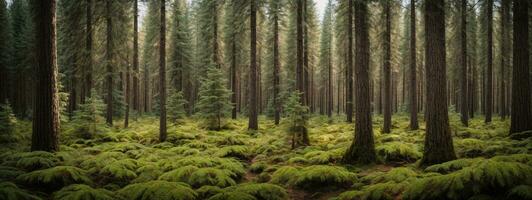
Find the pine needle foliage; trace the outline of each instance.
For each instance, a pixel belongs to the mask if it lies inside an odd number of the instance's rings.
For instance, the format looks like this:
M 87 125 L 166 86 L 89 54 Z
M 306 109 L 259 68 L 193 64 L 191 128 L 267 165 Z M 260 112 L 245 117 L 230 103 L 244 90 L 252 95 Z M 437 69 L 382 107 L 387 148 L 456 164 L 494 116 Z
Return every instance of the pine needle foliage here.
M 95 90 L 92 90 L 92 96 L 86 100 L 85 104 L 80 104 L 78 110 L 74 111 L 74 114 L 72 118 L 72 124 L 74 124 L 74 134 L 81 138 L 88 139 L 92 138 L 98 131 L 98 125 L 103 124 L 103 110 L 105 106 L 102 99 L 98 96 Z
M 200 168 L 191 174 L 188 180 L 188 183 L 195 188 L 198 188 L 202 186 L 207 185 L 217 186 L 222 188 L 234 185 L 236 185 L 236 182 L 229 176 L 231 176 L 231 172 L 230 171 L 213 168 Z
M 199 90 L 199 94 L 200 98 L 197 106 L 200 116 L 206 119 L 206 125 L 208 129 L 216 130 L 220 130 L 222 127 L 223 119 L 231 108 L 231 103 L 230 105 L 229 99 L 231 92 L 226 89 L 225 85 L 226 81 L 223 74 L 220 69 L 214 67 L 210 67 L 207 72 L 206 78 L 203 79 Z
M 170 182 L 158 180 L 157 181 L 153 181 L 142 183 L 133 184 L 129 185 L 124 188 L 119 190 L 118 194 L 122 196 L 126 199 L 137 200 L 148 200 L 152 199 L 165 200 L 193 200 L 197 199 L 197 193 L 193 190 L 187 184 L 178 182 Z
M 115 200 L 117 199 L 119 200 L 123 198 L 117 196 L 112 192 L 105 189 L 96 188 L 96 189 L 84 184 L 74 184 L 63 188 L 53 194 L 53 199 L 60 200 Z
M 173 90 L 170 94 L 169 101 L 167 105 L 168 113 L 168 115 L 170 119 L 174 124 L 179 123 L 179 120 L 183 119 L 186 113 L 185 110 L 185 106 L 188 102 L 184 99 L 182 91 Z

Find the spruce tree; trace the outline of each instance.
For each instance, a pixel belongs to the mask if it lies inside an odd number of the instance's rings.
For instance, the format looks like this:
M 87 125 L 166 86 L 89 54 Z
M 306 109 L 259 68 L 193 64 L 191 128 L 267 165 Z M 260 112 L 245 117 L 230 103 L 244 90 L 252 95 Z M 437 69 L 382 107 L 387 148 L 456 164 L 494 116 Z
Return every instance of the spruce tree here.
M 185 106 L 187 103 L 183 96 L 183 91 L 181 91 L 173 90 L 170 94 L 167 105 L 168 113 L 169 119 L 170 117 L 171 122 L 175 124 L 179 122 L 180 119 L 184 118 L 185 114 L 186 114 L 185 110 Z
M 304 138 L 297 138 L 306 135 L 308 131 L 306 127 L 309 116 L 309 108 L 303 105 L 300 101 L 301 93 L 296 91 L 290 93 L 289 97 L 288 97 L 284 106 L 284 111 L 289 121 L 290 125 L 289 132 L 290 130 L 292 136 L 291 140 L 292 144 L 291 145 L 293 149 L 299 146 L 304 146 L 304 144 L 297 144 L 301 142 L 308 143 L 308 137 Z
M 199 90 L 199 101 L 197 106 L 199 113 L 206 121 L 206 125 L 208 129 L 219 130 L 222 128 L 223 123 L 223 119 L 231 107 L 229 100 L 230 95 L 230 91 L 224 86 L 226 82 L 223 74 L 220 69 L 214 67 L 210 67 L 207 71 L 206 77 L 202 81 L 201 86 Z
M 97 134 L 97 126 L 103 122 L 103 111 L 105 107 L 103 101 L 99 95 L 98 96 L 95 90 L 91 91 L 92 95 L 86 99 L 85 103 L 79 105 L 79 109 L 74 112 L 72 119 L 72 123 L 75 127 L 75 134 L 85 139 L 89 139 L 93 137 L 96 132 Z

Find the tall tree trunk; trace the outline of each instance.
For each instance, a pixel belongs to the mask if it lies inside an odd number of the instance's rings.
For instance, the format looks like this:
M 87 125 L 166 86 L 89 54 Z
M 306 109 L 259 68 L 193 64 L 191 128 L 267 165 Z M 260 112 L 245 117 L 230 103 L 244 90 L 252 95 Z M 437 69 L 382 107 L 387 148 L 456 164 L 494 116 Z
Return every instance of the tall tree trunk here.
M 329 118 L 332 117 L 333 103 L 333 94 L 334 96 L 333 87 L 333 71 L 332 50 L 331 46 L 329 46 L 328 53 L 329 54 L 327 58 L 328 58 L 328 67 L 327 72 L 328 70 L 327 87 L 327 94 L 326 92 L 327 98 L 327 114 Z M 332 43 L 332 39 L 330 40 L 331 44 L 328 45 L 331 45 Z
M 509 43 L 509 29 L 508 25 L 510 24 L 509 9 L 510 11 L 510 0 L 501 0 L 501 36 L 502 38 L 500 46 L 501 48 L 501 70 L 500 72 L 501 76 L 500 81 L 501 79 L 501 90 L 499 95 L 500 97 L 500 115 L 502 119 L 505 119 L 507 115 L 507 104 L 506 98 L 508 95 L 506 89 L 506 70 L 508 67 L 508 61 L 507 57 L 509 49 L 508 47 Z
M 280 64 L 279 43 L 279 17 L 277 13 L 276 14 L 275 12 L 273 21 L 274 25 L 274 44 L 273 50 L 274 64 L 274 68 L 273 73 L 274 79 L 273 88 L 274 86 L 273 95 L 274 112 L 274 117 L 275 125 L 278 125 L 280 120 L 280 116 L 281 104 L 279 100 L 280 84 Z M 277 7 L 276 10 L 277 11 L 281 8 Z M 277 6 L 281 6 L 278 4 L 274 5 Z
M 383 133 L 391 133 L 391 121 L 392 103 L 391 74 L 391 33 L 390 4 L 390 0 L 386 0 L 383 4 L 384 4 L 385 26 L 385 31 L 383 35 L 383 39 L 384 61 L 383 71 L 384 77 L 384 120 Z
M 486 91 L 485 89 L 486 100 L 485 122 L 487 123 L 491 122 L 492 115 L 493 99 L 493 74 L 492 70 L 493 66 L 493 13 L 493 0 L 487 0 L 487 24 L 487 50 L 487 58 L 486 83 Z
M 512 100 L 511 107 L 512 105 L 510 134 L 532 130 L 532 121 L 530 85 L 529 57 L 528 53 L 529 49 L 529 38 L 528 6 L 529 2 L 526 0 L 515 0 L 513 8 L 514 17 L 513 21 L 514 31 L 513 35 L 514 44 L 514 48 L 512 94 Z
M 133 49 L 133 69 L 134 73 L 133 78 L 133 109 L 137 111 L 141 111 L 140 104 L 140 91 L 139 78 L 140 74 L 139 67 L 139 58 L 138 54 L 139 50 L 138 37 L 138 0 L 134 0 L 134 17 Z
M 353 0 L 348 0 L 347 27 L 348 41 L 347 56 L 346 61 L 347 59 L 346 66 L 346 99 L 347 97 L 346 104 L 346 108 L 347 122 L 352 123 L 353 107 L 353 70 L 353 15 Z
M 150 97 L 149 93 L 150 83 L 150 74 L 149 69 L 145 63 L 144 68 L 144 90 L 143 95 L 144 105 L 142 110 L 145 112 L 149 112 L 150 110 Z
M 249 73 L 250 78 L 249 97 L 249 118 L 248 129 L 253 130 L 258 130 L 258 122 L 257 87 L 257 73 L 258 75 L 257 68 L 257 38 L 256 15 L 256 4 L 255 0 L 251 0 L 250 5 L 250 31 L 251 29 L 250 38 L 250 69 Z
M 355 109 L 355 129 L 354 140 L 342 159 L 343 163 L 352 163 L 366 164 L 375 162 L 376 158 L 374 143 L 374 138 L 372 128 L 372 123 L 370 99 L 370 91 L 369 84 L 370 80 L 369 73 L 369 58 L 370 60 L 369 48 L 368 13 L 367 0 L 359 0 L 355 2 L 355 25 L 357 28 L 355 40 L 356 44 L 356 61 L 355 76 L 356 93 L 357 99 Z
M 426 132 L 423 157 L 420 165 L 425 166 L 445 162 L 456 158 L 449 126 L 448 111 L 446 100 L 446 70 L 445 25 L 444 0 L 425 0 L 425 32 L 426 36 L 425 41 L 426 45 L 425 54 L 426 63 L 425 63 L 427 87 L 426 96 L 427 94 L 426 107 Z
M 130 102 L 131 96 L 131 91 L 130 93 L 131 88 L 130 77 L 130 66 L 131 65 L 127 64 L 126 68 L 126 79 L 125 83 L 126 85 L 125 94 L 124 96 L 126 105 L 125 111 L 124 124 L 124 128 L 128 128 L 129 124 L 129 115 L 131 100 Z
M 417 83 L 417 68 L 416 52 L 417 54 L 416 47 L 416 11 L 415 0 L 410 0 L 411 7 L 410 14 L 410 34 L 411 32 L 410 41 L 410 94 L 410 130 L 417 130 L 419 127 L 417 114 L 418 110 Z
M 232 91 L 231 102 L 233 106 L 232 111 L 232 119 L 236 119 L 237 117 L 237 106 L 238 90 L 239 88 L 237 87 L 239 78 L 237 75 L 237 65 L 236 58 L 237 60 L 236 51 L 236 34 L 232 33 L 231 49 L 232 53 L 231 66 L 231 87 Z
M 37 34 L 36 41 L 36 57 L 38 64 L 36 71 L 38 83 L 35 86 L 35 99 L 33 119 L 32 140 L 31 151 L 49 151 L 51 152 L 59 151 L 59 144 L 58 139 L 60 130 L 59 127 L 59 101 L 57 93 L 57 77 L 58 69 L 56 63 L 56 24 L 55 16 L 56 0 L 32 0 L 31 3 L 33 9 L 35 25 L 35 29 Z
M 303 20 L 303 1 L 305 0 L 297 0 L 297 5 L 296 9 L 297 9 L 296 13 L 297 17 L 296 22 L 296 41 L 297 39 L 296 56 L 297 61 L 296 64 L 296 88 L 302 95 L 304 91 L 303 74 Z M 301 95 L 300 101 L 303 105 L 304 101 L 304 97 L 305 96 Z
M 467 31 L 466 27 L 467 21 L 466 22 L 467 16 L 467 0 L 461 0 L 461 27 L 460 25 L 461 31 L 460 33 L 461 53 L 460 57 L 461 61 L 461 95 L 460 93 L 461 99 L 460 107 L 461 113 L 461 121 L 464 126 L 468 126 L 468 119 L 469 121 L 468 112 L 468 90 L 467 83 L 468 85 L 467 54 Z
M 160 119 L 159 134 L 159 142 L 163 142 L 167 139 L 166 116 L 166 17 L 165 0 L 160 0 L 160 29 L 159 56 L 159 96 L 160 104 L 159 102 L 160 112 L 160 116 L 159 121 Z
M 93 85 L 92 74 L 93 70 L 92 63 L 92 45 L 93 41 L 92 20 L 92 0 L 87 0 L 86 4 L 86 58 L 87 60 L 85 64 L 84 90 L 84 95 L 81 97 L 83 98 L 82 103 L 85 103 L 85 98 L 87 97 L 91 97 L 91 93 Z
M 106 76 L 107 96 L 106 101 L 107 105 L 106 116 L 106 122 L 109 126 L 113 124 L 113 73 L 112 64 L 114 51 L 113 44 L 113 29 L 112 18 L 111 13 L 113 12 L 111 6 L 111 0 L 106 0 L 105 14 L 106 16 L 106 39 L 107 37 L 106 46 L 106 51 L 105 55 L 106 63 L 106 71 L 107 75 Z

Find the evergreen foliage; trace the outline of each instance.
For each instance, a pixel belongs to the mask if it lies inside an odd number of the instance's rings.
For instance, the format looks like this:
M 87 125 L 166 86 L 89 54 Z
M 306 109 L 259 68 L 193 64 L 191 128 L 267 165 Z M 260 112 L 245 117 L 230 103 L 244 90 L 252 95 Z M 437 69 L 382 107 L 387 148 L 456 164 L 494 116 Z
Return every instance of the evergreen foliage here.
M 231 107 L 229 100 L 230 91 L 225 88 L 226 81 L 221 71 L 213 67 L 209 67 L 206 77 L 202 81 L 202 83 L 199 92 L 200 99 L 197 106 L 200 115 L 206 120 L 206 124 L 207 128 L 216 130 L 220 130 L 222 127 L 223 119 Z
M 17 120 L 10 105 L 6 101 L 6 104 L 0 104 L 0 142 L 3 143 L 14 142 L 16 141 L 16 137 L 14 137 L 14 133 L 16 124 L 17 124 Z
M 390 142 L 377 146 L 376 149 L 377 155 L 379 155 L 384 161 L 389 162 L 412 162 L 418 159 L 422 156 L 422 153 L 418 150 L 417 149 L 415 145 L 402 142 Z
M 187 103 L 183 96 L 183 92 L 181 91 L 172 91 L 170 94 L 169 101 L 167 105 L 168 116 L 173 123 L 178 123 L 180 119 L 182 119 L 185 115 L 186 114 L 185 110 L 185 106 Z
M 93 90 L 92 93 L 93 94 L 90 98 L 86 99 L 85 103 L 79 105 L 79 109 L 74 112 L 74 116 L 72 117 L 72 121 L 75 127 L 73 131 L 75 135 L 84 139 L 88 139 L 93 138 L 94 135 L 98 133 L 98 125 L 103 123 L 103 116 L 102 118 L 103 110 L 105 105 L 99 96 L 97 95 L 95 90 Z

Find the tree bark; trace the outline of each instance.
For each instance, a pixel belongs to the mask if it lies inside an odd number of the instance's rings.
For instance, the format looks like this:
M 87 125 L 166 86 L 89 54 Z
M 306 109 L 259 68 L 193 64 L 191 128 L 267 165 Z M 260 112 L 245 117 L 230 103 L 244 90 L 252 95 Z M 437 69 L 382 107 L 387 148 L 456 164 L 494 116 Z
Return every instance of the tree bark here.
M 86 58 L 84 59 L 87 59 L 85 69 L 84 92 L 85 93 L 82 97 L 82 103 L 85 103 L 85 98 L 87 97 L 91 97 L 91 93 L 93 85 L 93 81 L 92 74 L 93 71 L 92 66 L 92 45 L 93 41 L 92 20 L 92 0 L 87 0 L 86 4 Z
M 159 121 L 160 119 L 159 134 L 159 141 L 162 142 L 166 141 L 167 136 L 166 119 L 166 17 L 165 0 L 160 0 L 160 28 L 159 57 L 160 55 L 159 62 L 159 84 L 160 116 Z
M 417 54 L 416 47 L 416 11 L 415 0 L 410 0 L 411 7 L 410 14 L 410 34 L 411 32 L 410 41 L 410 89 L 409 93 L 410 97 L 410 130 L 415 130 L 419 129 L 417 111 L 418 113 L 417 80 L 417 68 L 416 52 Z
M 424 152 L 421 162 L 421 166 L 426 166 L 440 163 L 456 159 L 449 124 L 446 91 L 446 70 L 445 25 L 444 0 L 427 0 L 425 3 L 425 32 L 426 36 L 425 41 L 426 42 L 425 57 L 426 61 L 425 66 L 427 84 L 426 116 L 426 130 Z
M 278 13 L 275 13 L 273 20 L 274 26 L 274 43 L 273 50 L 274 64 L 274 68 L 273 73 L 274 79 L 273 88 L 274 86 L 273 95 L 273 102 L 275 111 L 274 112 L 274 121 L 275 125 L 278 125 L 280 121 L 280 116 L 281 104 L 279 100 L 280 84 L 280 66 L 279 43 L 279 18 Z M 276 8 L 275 8 L 277 12 L 279 9 L 280 4 L 275 4 Z
M 466 22 L 467 12 L 467 0 L 461 0 L 461 17 L 460 21 L 461 25 L 460 37 L 461 49 L 460 61 L 461 65 L 461 92 L 460 96 L 461 104 L 460 102 L 461 120 L 462 124 L 467 127 L 469 118 L 468 113 L 468 86 L 467 88 L 468 83 L 467 56 L 467 31 L 466 27 L 467 21 Z
M 390 1 L 386 0 L 383 4 L 384 4 L 385 26 L 385 31 L 383 35 L 384 63 L 383 69 L 384 79 L 384 118 L 383 133 L 391 133 L 391 121 L 392 103 L 391 74 L 391 46 L 390 48 L 391 42 L 391 30 L 390 7 Z
M 32 140 L 31 151 L 48 151 L 50 152 L 59 151 L 59 144 L 58 139 L 60 131 L 59 126 L 59 101 L 57 93 L 57 77 L 58 69 L 56 63 L 56 22 L 55 18 L 56 0 L 32 0 L 31 4 L 33 8 L 35 25 L 35 29 L 37 34 L 36 41 L 36 56 L 38 64 L 36 69 L 38 82 L 35 86 L 35 99 L 33 119 Z
M 139 58 L 138 54 L 139 50 L 138 37 L 138 0 L 134 0 L 134 18 L 133 49 L 133 69 L 134 73 L 133 78 L 133 109 L 137 111 L 141 111 L 140 104 L 140 91 L 139 78 L 140 74 L 139 67 Z
M 251 0 L 250 5 L 250 31 L 251 29 L 250 37 L 250 50 L 251 48 L 250 57 L 250 76 L 249 99 L 249 112 L 248 130 L 258 130 L 258 116 L 257 106 L 258 108 L 257 101 L 257 64 L 257 48 L 256 41 L 257 43 L 256 10 L 256 4 L 255 0 Z
M 491 122 L 492 115 L 493 99 L 493 74 L 492 70 L 493 66 L 493 13 L 493 0 L 487 0 L 487 27 L 487 58 L 486 83 L 486 88 L 485 93 L 486 97 L 485 114 L 485 122 L 487 123 Z
M 347 122 L 352 123 L 353 107 L 353 70 L 353 15 L 353 0 L 348 0 L 347 27 L 348 41 L 347 56 L 346 61 L 347 59 L 346 66 L 346 99 L 347 97 L 346 104 L 346 110 Z
M 355 25 L 357 29 L 355 40 L 356 44 L 356 55 L 355 82 L 357 99 L 355 109 L 355 129 L 354 140 L 342 159 L 343 163 L 354 164 L 366 164 L 375 162 L 376 158 L 374 143 L 374 139 L 372 127 L 372 123 L 370 99 L 370 91 L 369 84 L 370 80 L 369 73 L 369 61 L 370 57 L 369 50 L 368 13 L 367 0 L 360 0 L 355 2 Z
M 106 39 L 107 37 L 106 46 L 106 51 L 105 55 L 106 63 L 106 77 L 107 95 L 106 102 L 107 106 L 106 117 L 106 122 L 109 126 L 113 124 L 113 71 L 112 67 L 113 55 L 113 30 L 112 17 L 111 15 L 112 11 L 111 4 L 111 0 L 106 0 L 105 14 L 106 16 Z
M 513 38 L 514 42 L 513 77 L 512 88 L 511 119 L 510 134 L 532 130 L 532 121 L 530 85 L 529 57 L 528 53 L 529 49 L 529 39 L 528 4 L 527 0 L 515 0 L 513 8 L 514 17 L 513 22 L 514 29 Z
M 500 115 L 502 119 L 505 119 L 507 115 L 507 103 L 506 99 L 507 95 L 506 86 L 506 70 L 508 67 L 508 61 L 507 57 L 509 49 L 508 47 L 509 43 L 509 28 L 508 26 L 510 23 L 509 11 L 510 7 L 510 0 L 501 0 L 501 37 L 502 37 L 500 46 L 501 50 L 501 69 L 500 73 L 501 77 L 501 84 L 500 88 L 501 90 L 499 94 L 500 98 Z

